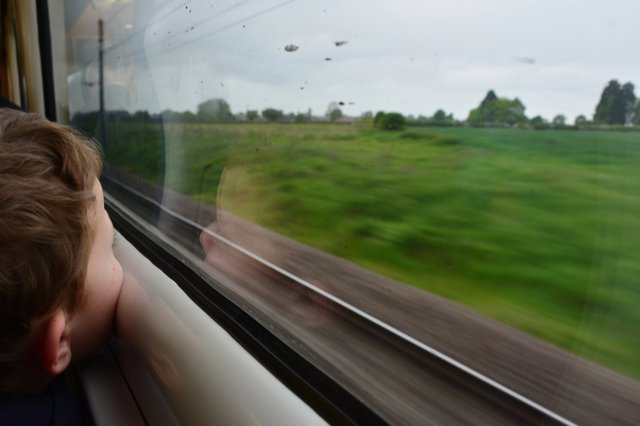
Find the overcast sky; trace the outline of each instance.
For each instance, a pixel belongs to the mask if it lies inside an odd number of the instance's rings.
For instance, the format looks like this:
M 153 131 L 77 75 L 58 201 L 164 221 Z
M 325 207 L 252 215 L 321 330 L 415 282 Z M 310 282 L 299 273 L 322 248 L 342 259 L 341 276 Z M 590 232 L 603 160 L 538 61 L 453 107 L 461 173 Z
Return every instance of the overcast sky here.
M 611 78 L 640 84 L 640 55 L 636 54 L 639 35 L 640 0 L 438 0 L 238 0 L 147 1 L 112 20 L 106 27 L 110 45 L 130 41 L 106 52 L 107 82 L 126 86 L 128 109 L 195 111 L 197 103 L 216 97 L 227 99 L 234 112 L 273 107 L 289 112 L 313 110 L 314 115 L 322 115 L 331 101 L 344 101 L 343 112 L 349 115 L 381 110 L 431 116 L 439 107 L 463 120 L 491 88 L 501 97 L 521 98 L 529 117 L 540 114 L 549 119 L 562 112 L 571 122 L 578 113 L 591 117 L 603 88 Z M 133 57 L 134 68 L 125 64 Z M 337 47 L 335 41 L 347 41 Z

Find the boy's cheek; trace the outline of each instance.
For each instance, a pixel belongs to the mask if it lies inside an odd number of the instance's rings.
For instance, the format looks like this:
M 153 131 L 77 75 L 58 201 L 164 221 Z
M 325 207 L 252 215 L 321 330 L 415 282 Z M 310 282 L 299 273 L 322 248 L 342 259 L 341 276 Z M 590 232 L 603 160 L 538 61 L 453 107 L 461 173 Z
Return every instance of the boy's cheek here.
M 114 264 L 111 276 L 112 277 L 120 280 L 116 282 L 103 283 L 103 288 L 93 288 L 93 291 L 88 295 L 88 299 L 86 304 L 83 308 L 74 318 L 74 327 L 75 333 L 72 349 L 75 361 L 87 356 L 97 350 L 108 341 L 113 331 L 117 305 L 122 285 L 122 270 L 119 264 Z M 119 278 L 115 276 L 119 272 Z
M 122 267 L 119 261 L 113 257 L 112 269 L 113 283 L 114 286 L 117 287 L 118 295 L 122 290 L 124 278 L 124 272 Z
M 137 325 L 144 321 L 144 313 L 149 311 L 150 298 L 147 292 L 137 281 L 132 274 L 125 271 L 123 275 L 123 282 L 115 314 L 115 332 L 118 337 L 130 343 L 134 342 L 139 336 L 137 336 L 138 329 Z

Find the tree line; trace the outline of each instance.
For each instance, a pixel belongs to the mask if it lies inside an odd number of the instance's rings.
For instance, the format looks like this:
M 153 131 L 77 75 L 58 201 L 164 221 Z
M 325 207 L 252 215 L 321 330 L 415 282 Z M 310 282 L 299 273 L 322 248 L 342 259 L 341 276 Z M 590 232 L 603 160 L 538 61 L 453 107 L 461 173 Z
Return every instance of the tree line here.
M 217 122 L 245 121 L 290 122 L 329 121 L 334 122 L 343 121 L 370 120 L 374 126 L 389 130 L 401 128 L 406 124 L 432 126 L 493 126 L 497 127 L 514 126 L 538 128 L 567 128 L 571 126 L 565 114 L 558 114 L 549 120 L 539 115 L 529 118 L 526 114 L 526 107 L 519 98 L 511 99 L 498 96 L 494 90 L 489 90 L 478 106 L 472 109 L 465 120 L 456 120 L 451 113 L 447 114 L 443 109 L 438 109 L 430 118 L 422 115 L 415 117 L 411 115 L 405 116 L 399 113 L 379 111 L 375 115 L 370 111 L 365 112 L 358 117 L 346 117 L 341 110 L 342 102 L 330 102 L 324 116 L 314 116 L 310 109 L 305 113 L 287 113 L 277 108 L 267 108 L 261 111 L 249 109 L 246 113 L 232 114 L 229 105 L 222 99 L 212 99 L 198 105 L 196 114 L 188 112 L 183 113 L 163 112 L 164 118 L 186 121 Z M 576 116 L 572 126 L 580 128 L 593 126 L 612 125 L 625 126 L 640 125 L 640 99 L 636 98 L 634 85 L 630 82 L 622 84 L 613 78 L 604 88 L 591 119 L 584 115 Z
M 209 99 L 197 105 L 196 113 L 189 111 L 179 112 L 168 109 L 158 114 L 151 114 L 146 111 L 138 111 L 132 114 L 126 111 L 107 111 L 105 119 L 111 122 L 147 122 L 151 121 L 201 123 L 261 122 L 343 122 L 364 121 L 384 130 L 397 130 L 406 125 L 439 126 L 526 127 L 538 129 L 551 128 L 583 128 L 609 126 L 640 126 L 640 99 L 636 98 L 634 85 L 630 82 L 622 84 L 613 78 L 604 88 L 591 120 L 584 115 L 577 116 L 571 126 L 564 114 L 558 114 L 550 120 L 538 115 L 531 118 L 527 117 L 525 104 L 518 98 L 511 99 L 498 96 L 494 90 L 489 90 L 478 106 L 472 109 L 465 120 L 458 120 L 440 108 L 430 117 L 421 115 L 417 117 L 411 115 L 405 116 L 399 113 L 379 111 L 374 115 L 372 111 L 366 111 L 358 117 L 349 117 L 344 115 L 341 108 L 345 102 L 330 102 L 324 115 L 316 117 L 309 108 L 306 112 L 286 113 L 280 109 L 269 107 L 262 110 L 249 110 L 245 112 L 233 113 L 227 101 L 220 98 Z M 94 121 L 97 113 L 76 114 L 75 120 Z
M 640 125 L 640 100 L 635 96 L 634 86 L 630 81 L 622 85 L 615 79 L 609 82 L 602 92 L 591 121 L 584 115 L 580 115 L 575 118 L 573 125 L 577 127 L 584 127 L 592 125 L 616 125 L 625 126 Z M 539 115 L 529 119 L 525 114 L 525 105 L 518 99 L 498 98 L 494 91 L 490 90 L 477 108 L 470 111 L 467 121 L 470 125 L 489 125 L 493 124 L 520 125 L 527 124 L 535 128 L 544 127 L 563 127 L 569 124 L 565 115 L 559 114 L 549 121 Z
M 405 117 L 404 122 L 411 125 L 500 127 L 522 127 L 538 129 L 553 128 L 601 128 L 605 126 L 640 126 L 640 99 L 635 96 L 634 85 L 630 82 L 621 84 L 615 79 L 610 81 L 603 90 L 591 121 L 583 114 L 577 116 L 571 126 L 565 115 L 559 114 L 549 120 L 539 115 L 530 118 L 525 114 L 526 108 L 523 102 L 517 97 L 513 99 L 498 97 L 494 90 L 489 90 L 478 106 L 470 111 L 465 121 L 455 120 L 452 114 L 446 114 L 441 108 L 431 117 L 420 116 L 416 118 L 412 116 Z M 381 111 L 375 115 L 374 125 L 381 128 L 390 129 L 381 119 L 385 113 Z M 371 113 L 367 112 L 361 117 L 365 119 L 371 117 Z M 392 127 L 401 129 L 402 125 Z

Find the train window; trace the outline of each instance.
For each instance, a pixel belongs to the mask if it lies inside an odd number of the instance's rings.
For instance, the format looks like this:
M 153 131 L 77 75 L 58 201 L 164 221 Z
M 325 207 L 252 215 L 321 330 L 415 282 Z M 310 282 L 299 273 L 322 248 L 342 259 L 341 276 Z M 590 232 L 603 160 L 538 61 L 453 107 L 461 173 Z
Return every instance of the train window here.
M 64 56 L 68 121 L 101 142 L 105 155 L 104 187 L 122 215 L 140 218 L 145 226 L 129 226 L 143 234 L 199 280 L 193 295 L 206 301 L 218 293 L 260 325 L 266 333 L 327 376 L 382 419 L 395 424 L 532 421 L 590 424 L 623 423 L 640 417 L 639 265 L 640 102 L 636 95 L 638 61 L 628 44 L 637 38 L 640 5 L 625 1 L 455 1 L 153 0 L 67 0 L 63 3 L 66 41 L 54 54 Z

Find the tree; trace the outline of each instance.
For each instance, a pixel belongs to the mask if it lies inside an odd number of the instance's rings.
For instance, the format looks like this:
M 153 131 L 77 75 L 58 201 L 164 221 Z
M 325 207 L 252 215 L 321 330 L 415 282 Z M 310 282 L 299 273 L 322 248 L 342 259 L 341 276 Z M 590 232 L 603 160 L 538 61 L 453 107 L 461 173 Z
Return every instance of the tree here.
M 530 125 L 536 129 L 543 129 L 548 128 L 548 121 L 539 115 L 537 115 L 530 120 Z
M 588 122 L 587 118 L 583 115 L 579 115 L 575 118 L 574 123 L 575 126 L 583 126 L 587 124 Z
M 498 108 L 498 112 L 496 115 L 499 122 L 504 122 L 508 124 L 515 124 L 525 122 L 528 120 L 524 112 L 526 108 L 519 98 L 515 98 L 514 100 L 502 99 L 496 101 L 495 105 L 502 106 L 502 110 Z
M 472 125 L 487 124 L 510 124 L 510 125 L 527 122 L 527 118 L 525 114 L 525 105 L 517 98 L 512 100 L 505 98 L 498 98 L 494 91 L 490 90 L 477 108 L 470 111 L 467 121 Z
M 327 108 L 325 115 L 333 122 L 340 118 L 343 114 L 337 102 L 330 102 Z
M 555 116 L 552 121 L 552 124 L 557 127 L 561 127 L 565 126 L 566 122 L 566 118 L 564 115 L 560 114 L 559 114 Z
M 493 90 L 489 90 L 487 94 L 480 104 L 480 107 L 485 107 L 487 106 L 493 102 L 498 100 L 497 96 Z
M 181 113 L 169 109 L 165 109 L 160 113 L 162 117 L 162 119 L 166 122 L 172 122 L 181 121 Z
M 438 125 L 451 125 L 454 123 L 454 119 L 452 114 L 447 115 L 445 111 L 441 109 L 438 109 L 434 114 L 430 121 L 432 123 Z
M 401 130 L 404 128 L 405 120 L 404 116 L 399 113 L 385 113 L 379 121 L 378 126 L 383 129 L 392 131 L 395 130 Z
M 192 112 L 187 110 L 181 113 L 181 118 L 182 122 L 188 123 L 192 123 L 197 121 L 197 119 L 196 115 Z
M 624 104 L 625 114 L 625 120 L 623 124 L 632 123 L 634 118 L 635 113 L 636 101 L 636 97 L 634 91 L 634 85 L 630 82 L 626 82 L 622 87 L 622 95 L 621 93 L 622 101 L 620 101 Z
M 282 111 L 272 108 L 268 108 L 262 111 L 262 113 L 263 118 L 264 118 L 268 121 L 273 122 L 278 121 L 282 119 L 284 115 Z
M 343 114 L 340 108 L 336 108 L 329 113 L 329 117 L 332 122 L 334 122 L 343 116 Z
M 130 113 L 128 111 L 124 110 L 110 110 L 106 112 L 106 119 L 111 122 L 116 122 L 120 123 L 125 122 L 130 122 L 132 117 Z
M 133 121 L 140 123 L 141 122 L 145 123 L 151 121 L 151 117 L 148 111 L 143 110 L 139 110 L 134 113 L 133 117 Z
M 635 106 L 633 110 L 633 115 L 632 120 L 631 122 L 636 125 L 640 125 L 640 100 L 639 98 L 636 102 Z
M 374 119 L 374 126 L 378 126 L 380 121 L 385 114 L 383 111 L 378 111 L 375 116 Z
M 430 119 L 425 116 L 421 114 L 417 117 L 416 122 L 419 124 L 426 124 L 430 122 Z
M 224 99 L 218 98 L 213 99 L 200 103 L 197 107 L 197 111 L 196 115 L 199 120 L 205 122 L 229 122 L 235 120 L 229 105 Z
M 444 110 L 440 109 L 434 113 L 434 114 L 432 118 L 434 122 L 439 123 L 440 123 L 444 122 L 446 118 L 446 114 Z
M 594 119 L 595 122 L 609 124 L 626 124 L 632 122 L 634 114 L 634 109 L 636 101 L 633 84 L 629 82 L 621 86 L 619 82 L 615 79 L 610 81 L 604 89 L 595 110 Z
M 602 92 L 599 103 L 597 104 L 594 116 L 594 122 L 613 124 L 619 114 L 612 111 L 614 108 L 614 104 L 619 103 L 617 100 L 620 92 L 620 83 L 616 80 L 611 80 Z
M 256 110 L 248 110 L 246 113 L 247 120 L 250 121 L 255 121 L 259 116 L 258 111 Z

